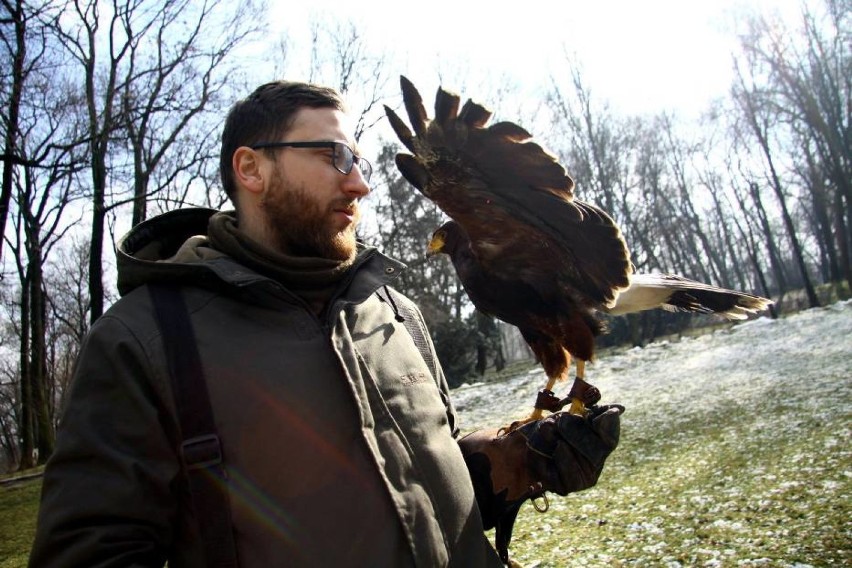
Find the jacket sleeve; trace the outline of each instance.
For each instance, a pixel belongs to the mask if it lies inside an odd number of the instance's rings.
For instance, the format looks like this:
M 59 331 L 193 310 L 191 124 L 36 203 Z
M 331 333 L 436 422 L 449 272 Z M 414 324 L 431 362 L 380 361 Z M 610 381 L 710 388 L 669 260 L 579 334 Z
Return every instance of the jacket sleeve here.
M 458 416 L 451 399 L 448 384 L 442 368 L 436 356 L 435 359 L 436 363 L 435 367 L 438 375 L 435 379 L 438 385 L 442 400 L 445 404 L 449 426 L 451 430 L 453 438 L 458 438 L 460 431 L 458 424 Z M 434 348 L 432 345 L 431 348 L 434 353 Z
M 92 567 L 162 566 L 167 558 L 177 513 L 177 482 L 180 470 L 169 428 L 175 428 L 171 412 L 166 412 L 153 384 L 150 362 L 143 345 L 120 320 L 108 315 L 96 322 L 85 342 L 77 362 L 70 394 L 58 432 L 56 449 L 46 466 L 36 535 L 29 566 L 40 568 L 83 566 Z

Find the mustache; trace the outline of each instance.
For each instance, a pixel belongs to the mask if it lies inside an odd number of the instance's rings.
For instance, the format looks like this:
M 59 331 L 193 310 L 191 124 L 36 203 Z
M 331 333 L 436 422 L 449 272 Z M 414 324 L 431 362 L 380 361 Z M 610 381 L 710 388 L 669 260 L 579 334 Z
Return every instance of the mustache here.
M 355 200 L 345 199 L 341 199 L 332 203 L 330 209 L 334 211 L 342 211 L 346 213 L 355 216 L 360 214 L 360 208 L 358 202 Z

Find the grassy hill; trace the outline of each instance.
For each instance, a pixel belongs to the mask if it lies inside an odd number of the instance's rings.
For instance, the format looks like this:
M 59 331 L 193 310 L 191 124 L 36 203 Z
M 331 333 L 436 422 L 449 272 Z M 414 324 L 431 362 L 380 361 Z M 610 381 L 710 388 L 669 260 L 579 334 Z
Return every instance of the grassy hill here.
M 595 488 L 563 498 L 552 496 L 548 513 L 539 514 L 525 504 L 515 526 L 511 555 L 527 568 L 639 566 L 762 566 L 799 568 L 852 565 L 852 380 L 852 301 L 775 320 L 760 319 L 695 338 L 656 343 L 644 348 L 609 352 L 588 369 L 588 378 L 602 390 L 605 401 L 622 403 L 628 408 L 622 420 L 622 440 Z M 544 379 L 538 367 L 519 366 L 499 380 L 461 387 L 453 395 L 466 429 L 503 424 L 526 413 Z M 34 527 L 40 481 L 0 486 L 0 568 L 25 567 Z
M 8 484 L 0 486 L 0 568 L 17 568 L 26 566 L 30 548 L 35 532 L 36 520 L 41 484 L 41 480 L 38 478 L 33 480 Z

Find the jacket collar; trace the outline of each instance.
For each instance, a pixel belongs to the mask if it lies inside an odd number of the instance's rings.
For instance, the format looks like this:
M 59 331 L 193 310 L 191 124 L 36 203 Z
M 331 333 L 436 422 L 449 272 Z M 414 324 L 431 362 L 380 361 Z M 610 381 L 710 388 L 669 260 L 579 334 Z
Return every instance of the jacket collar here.
M 139 286 L 151 283 L 169 283 L 215 287 L 245 288 L 256 284 L 272 282 L 268 278 L 211 249 L 203 247 L 210 217 L 219 211 L 203 208 L 190 208 L 171 211 L 145 221 L 129 231 L 117 244 L 118 289 L 122 296 Z M 355 302 L 362 301 L 378 289 L 395 281 L 406 267 L 402 262 L 386 256 L 374 248 L 371 253 L 366 255 L 357 266 L 353 266 L 354 273 L 344 294 L 345 300 Z M 177 255 L 179 250 L 194 240 L 202 245 L 199 254 L 190 260 L 184 260 L 185 255 Z

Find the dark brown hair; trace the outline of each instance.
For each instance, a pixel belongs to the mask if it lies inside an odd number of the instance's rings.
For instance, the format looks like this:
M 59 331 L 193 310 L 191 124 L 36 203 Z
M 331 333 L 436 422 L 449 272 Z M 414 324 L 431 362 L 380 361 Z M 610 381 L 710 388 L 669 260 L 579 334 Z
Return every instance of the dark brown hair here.
M 275 81 L 260 86 L 250 95 L 234 104 L 226 119 L 222 135 L 222 143 L 220 155 L 220 175 L 225 192 L 235 205 L 236 188 L 232 163 L 232 157 L 237 148 L 263 142 L 278 141 L 284 136 L 292 124 L 295 114 L 303 108 L 330 108 L 345 111 L 345 104 L 339 93 L 333 89 L 313 84 L 285 81 Z

